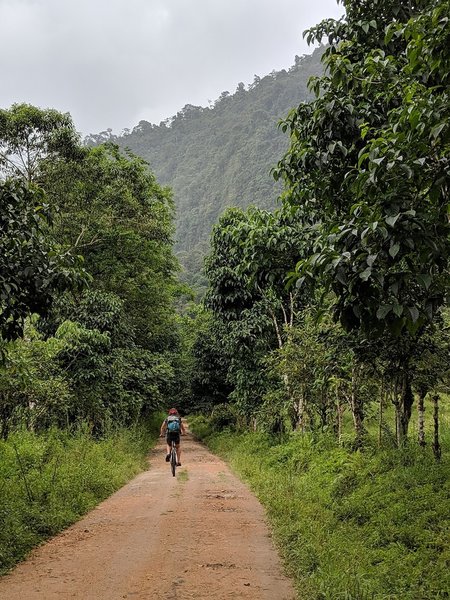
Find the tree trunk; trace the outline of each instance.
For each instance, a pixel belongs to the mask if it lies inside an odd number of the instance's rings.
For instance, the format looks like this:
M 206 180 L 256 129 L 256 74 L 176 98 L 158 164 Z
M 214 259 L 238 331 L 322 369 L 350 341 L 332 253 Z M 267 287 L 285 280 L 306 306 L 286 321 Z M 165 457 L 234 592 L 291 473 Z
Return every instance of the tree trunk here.
M 434 410 L 433 414 L 434 424 L 434 431 L 433 452 L 436 460 L 439 461 L 441 458 L 441 449 L 439 441 L 439 394 L 434 394 L 433 397 Z
M 321 428 L 322 432 L 325 430 L 328 424 L 328 402 L 326 390 L 325 386 L 322 385 L 320 395 L 320 411 L 319 411 L 321 423 Z
M 365 432 L 363 423 L 364 419 L 363 408 L 363 403 L 359 393 L 359 367 L 353 367 L 352 376 L 351 403 L 351 407 L 356 436 L 355 442 L 357 448 L 362 446 Z
M 397 378 L 394 383 L 394 387 L 392 393 L 391 399 L 394 406 L 395 412 L 395 425 L 396 439 L 397 447 L 400 448 L 403 443 L 403 438 L 401 424 L 401 400 L 400 402 L 398 387 L 399 389 Z
M 300 408 L 297 409 L 298 404 L 295 400 L 294 394 L 290 384 L 288 373 L 284 373 L 282 376 L 283 381 L 290 404 L 290 411 L 292 414 L 292 411 L 296 413 L 296 418 L 300 418 L 299 412 Z M 275 314 L 271 312 L 271 316 L 277 338 L 278 344 L 279 349 L 282 350 L 284 346 L 283 339 L 281 333 L 280 327 Z M 292 424 L 292 418 L 291 423 L 295 429 L 299 428 L 298 427 L 298 423 Z M 284 308 L 282 307 L 286 320 L 286 314 Z M 302 410 L 303 413 L 303 407 Z
M 305 433 L 305 402 L 304 387 L 302 384 L 300 396 L 297 405 L 297 422 L 296 429 L 301 431 L 301 433 Z
M 385 393 L 385 385 L 383 380 L 380 396 L 379 403 L 379 417 L 378 438 L 378 447 L 381 447 L 382 439 L 383 414 L 383 410 Z
M 2 439 L 6 441 L 9 435 L 12 411 L 8 396 L 6 395 L 0 395 L 0 434 Z
M 401 403 L 398 397 L 394 403 L 395 407 L 395 421 L 396 435 L 397 447 L 402 447 L 404 440 L 403 434 L 403 430 L 401 426 L 402 416 Z
M 408 370 L 406 368 L 402 377 L 401 400 L 401 416 L 400 423 L 402 432 L 402 436 L 403 440 L 407 438 L 409 424 L 412 413 L 412 406 L 414 401 L 414 397 L 412 392 L 410 379 Z
M 393 403 L 395 407 L 395 422 L 397 446 L 402 447 L 407 437 L 409 424 L 412 412 L 412 407 L 414 399 L 411 387 L 408 368 L 404 367 L 395 380 L 393 398 Z
M 336 391 L 336 422 L 337 434 L 338 444 L 342 446 L 342 437 L 343 423 L 342 425 L 343 417 L 343 405 L 340 398 L 339 392 L 339 388 L 337 386 Z
M 280 328 L 275 314 L 271 311 L 271 316 L 277 338 L 279 350 L 283 348 L 283 340 L 281 334 Z
M 424 420 L 425 407 L 424 404 L 426 393 L 422 392 L 419 393 L 418 404 L 418 442 L 421 447 L 425 447 L 426 445 L 425 437 Z

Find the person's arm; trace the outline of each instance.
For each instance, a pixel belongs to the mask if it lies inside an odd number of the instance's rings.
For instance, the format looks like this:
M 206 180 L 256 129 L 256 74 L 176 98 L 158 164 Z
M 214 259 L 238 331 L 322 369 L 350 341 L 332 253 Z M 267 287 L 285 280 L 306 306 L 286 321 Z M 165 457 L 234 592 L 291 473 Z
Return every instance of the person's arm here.
M 180 418 L 181 429 L 181 433 L 184 435 L 186 434 L 186 430 L 184 424 Z
M 162 424 L 160 430 L 160 436 L 164 436 L 165 433 L 167 429 L 167 424 L 166 419 L 165 419 Z

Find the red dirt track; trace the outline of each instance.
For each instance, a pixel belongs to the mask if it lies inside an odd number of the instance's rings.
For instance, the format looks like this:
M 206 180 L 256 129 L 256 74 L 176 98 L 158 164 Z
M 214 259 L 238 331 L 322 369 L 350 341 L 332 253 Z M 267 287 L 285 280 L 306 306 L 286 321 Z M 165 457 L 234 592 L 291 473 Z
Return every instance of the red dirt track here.
M 284 576 L 265 521 L 263 509 L 245 485 L 232 474 L 225 463 L 188 435 L 182 439 L 183 450 L 182 467 L 178 469 L 176 479 L 171 476 L 169 466 L 164 460 L 164 449 L 162 440 L 151 454 L 149 468 L 97 507 L 79 522 L 31 553 L 28 559 L 0 580 L 0 600 L 161 600 L 210 599 L 293 600 L 295 596 L 291 583 Z

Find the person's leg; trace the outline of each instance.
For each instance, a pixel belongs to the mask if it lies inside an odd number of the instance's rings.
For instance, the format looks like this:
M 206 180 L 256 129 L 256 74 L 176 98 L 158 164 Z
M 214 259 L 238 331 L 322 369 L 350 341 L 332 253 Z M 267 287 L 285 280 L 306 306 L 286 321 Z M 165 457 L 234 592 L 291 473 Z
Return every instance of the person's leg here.
M 171 446 L 171 444 L 168 437 L 166 437 L 166 462 L 169 462 L 170 458 Z
M 177 458 L 177 462 L 180 467 L 181 465 L 181 446 L 179 442 L 176 445 Z

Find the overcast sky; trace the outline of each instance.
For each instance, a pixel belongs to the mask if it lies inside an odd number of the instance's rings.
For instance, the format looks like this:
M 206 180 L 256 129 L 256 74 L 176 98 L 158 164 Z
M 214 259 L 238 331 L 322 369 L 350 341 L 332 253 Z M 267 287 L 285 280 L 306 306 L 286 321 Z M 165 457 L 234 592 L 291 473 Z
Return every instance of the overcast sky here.
M 23 102 L 71 113 L 77 129 L 84 135 L 112 128 L 115 133 L 134 126 L 142 119 L 157 123 L 173 115 L 187 103 L 203 106 L 217 99 L 222 91 L 234 92 L 239 82 L 251 83 L 255 74 L 260 76 L 292 66 L 295 56 L 312 52 L 302 38 L 302 31 L 327 17 L 339 17 L 344 9 L 333 0 L 0 0 L 0 106 L 5 109 L 15 102 Z

